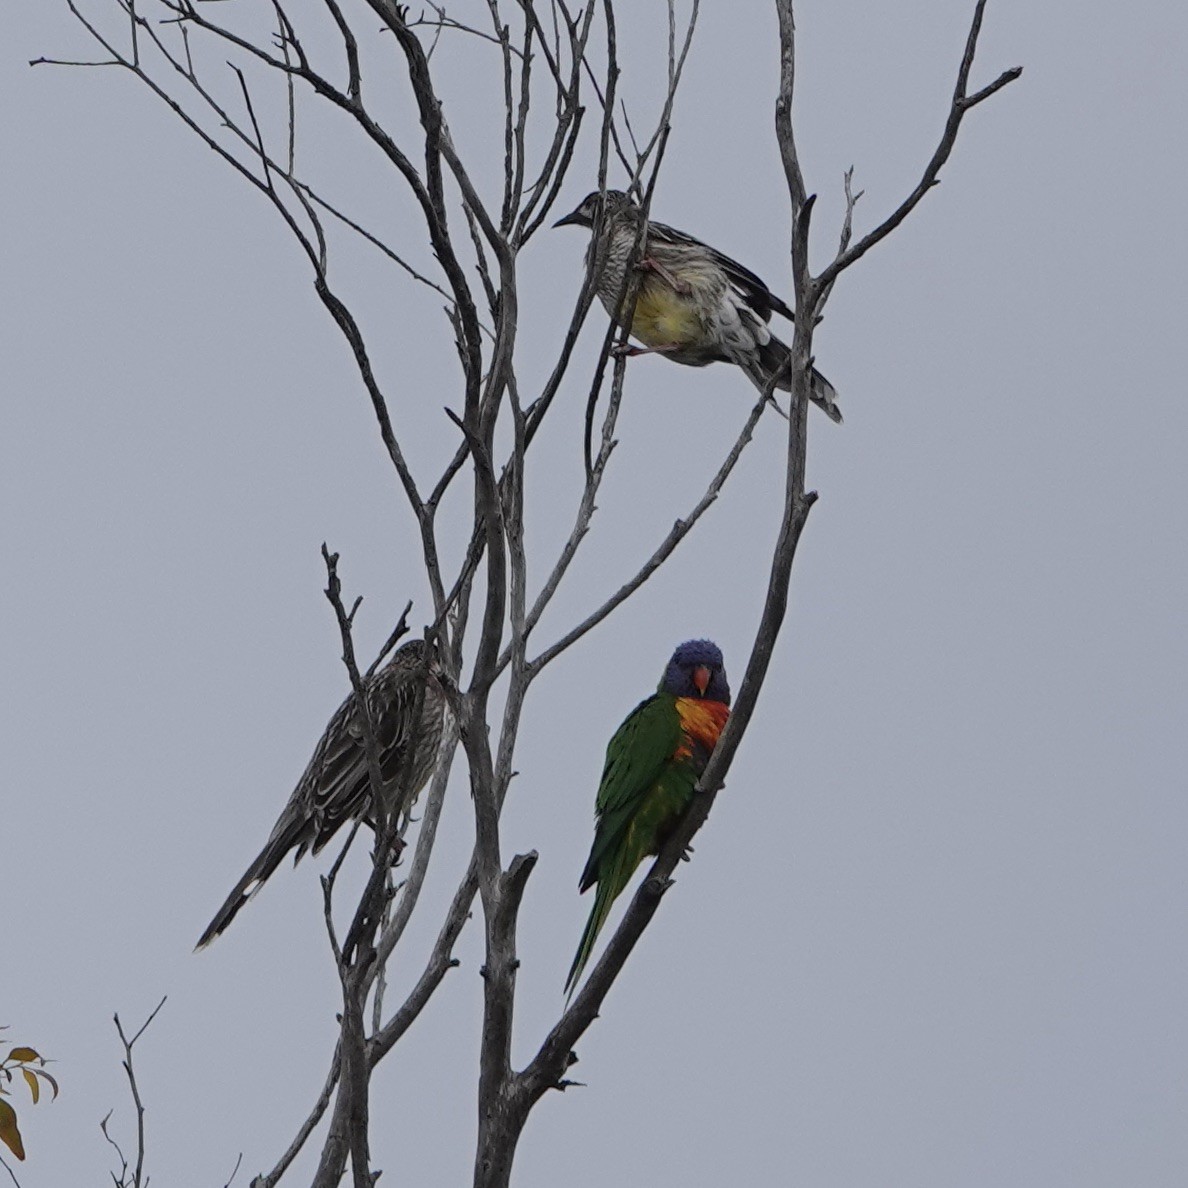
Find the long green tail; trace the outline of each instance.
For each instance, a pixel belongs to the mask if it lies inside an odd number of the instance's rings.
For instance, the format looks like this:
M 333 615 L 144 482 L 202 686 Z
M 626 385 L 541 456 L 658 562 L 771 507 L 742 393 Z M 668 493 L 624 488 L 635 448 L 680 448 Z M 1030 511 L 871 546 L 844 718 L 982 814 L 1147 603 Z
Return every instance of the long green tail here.
M 621 888 L 615 886 L 611 879 L 602 879 L 597 885 L 594 904 L 582 935 L 580 943 L 565 984 L 566 999 L 567 1004 L 590 957 L 596 940 L 609 915 L 611 907 Z

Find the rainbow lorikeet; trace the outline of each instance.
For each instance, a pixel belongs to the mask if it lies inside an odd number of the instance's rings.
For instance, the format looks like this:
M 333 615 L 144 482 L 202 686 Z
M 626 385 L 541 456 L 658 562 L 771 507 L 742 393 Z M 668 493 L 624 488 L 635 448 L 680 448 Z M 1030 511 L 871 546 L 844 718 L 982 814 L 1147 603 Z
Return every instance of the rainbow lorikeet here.
M 596 832 L 592 849 L 580 880 L 581 893 L 597 884 L 595 900 L 565 985 L 567 993 L 577 984 L 612 905 L 646 855 L 656 855 L 692 801 L 695 787 L 729 715 L 730 693 L 719 647 L 708 639 L 683 642 L 672 655 L 656 693 L 636 706 L 610 740 L 596 802 Z

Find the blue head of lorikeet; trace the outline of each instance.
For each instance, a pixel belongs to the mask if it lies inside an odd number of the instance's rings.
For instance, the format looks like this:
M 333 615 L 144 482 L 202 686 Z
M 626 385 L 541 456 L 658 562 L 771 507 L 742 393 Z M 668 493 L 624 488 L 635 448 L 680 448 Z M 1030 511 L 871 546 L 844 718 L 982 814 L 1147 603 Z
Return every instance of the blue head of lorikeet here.
M 715 642 L 705 639 L 687 641 L 678 646 L 668 663 L 659 690 L 677 697 L 698 697 L 730 706 L 731 695 L 725 672 L 722 652 Z
M 596 803 L 596 832 L 593 846 L 579 883 L 582 892 L 597 884 L 596 898 L 565 986 L 568 992 L 576 985 L 615 898 L 621 893 L 644 858 L 657 853 L 692 801 L 700 777 L 729 714 L 730 692 L 719 647 L 711 641 L 703 639 L 684 642 L 672 654 L 656 693 L 639 704 L 627 717 L 609 743 Z

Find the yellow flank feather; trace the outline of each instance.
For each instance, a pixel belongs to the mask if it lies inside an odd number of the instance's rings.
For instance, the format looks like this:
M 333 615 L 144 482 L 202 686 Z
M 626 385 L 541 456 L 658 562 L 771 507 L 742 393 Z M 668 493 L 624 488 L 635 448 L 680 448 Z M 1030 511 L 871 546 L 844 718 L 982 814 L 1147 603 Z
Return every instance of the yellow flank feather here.
M 641 286 L 635 308 L 631 329 L 632 335 L 649 348 L 675 347 L 679 348 L 696 344 L 703 338 L 703 329 L 696 300 L 691 296 L 678 293 L 660 278 L 648 278 Z

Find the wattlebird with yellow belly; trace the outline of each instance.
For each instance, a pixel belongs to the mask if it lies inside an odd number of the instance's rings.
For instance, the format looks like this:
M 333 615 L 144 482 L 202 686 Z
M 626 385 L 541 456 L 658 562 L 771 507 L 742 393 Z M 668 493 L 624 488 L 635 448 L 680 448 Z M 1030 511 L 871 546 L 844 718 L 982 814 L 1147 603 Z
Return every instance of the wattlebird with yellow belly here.
M 731 696 L 719 647 L 708 639 L 683 642 L 672 655 L 656 693 L 639 704 L 619 727 L 607 748 L 605 764 L 597 796 L 595 840 L 579 884 L 581 893 L 597 885 L 594 903 L 566 982 L 567 994 L 577 985 L 613 903 L 645 857 L 657 854 L 693 800 L 695 788 L 728 717 Z
M 795 313 L 754 273 L 710 246 L 674 228 L 649 220 L 643 235 L 637 284 L 625 286 L 627 270 L 636 250 L 642 216 L 641 208 L 624 192 L 611 190 L 590 193 L 573 212 L 559 220 L 554 226 L 575 225 L 592 230 L 586 257 L 601 303 L 620 325 L 620 297 L 626 310 L 635 305 L 629 332 L 645 346 L 625 348 L 624 354 L 658 353 L 675 362 L 698 367 L 719 361 L 737 364 L 761 391 L 790 390 L 790 350 L 768 327 L 773 311 L 792 321 Z M 843 420 L 833 385 L 814 367 L 810 397 L 835 423 Z
M 220 935 L 291 850 L 296 864 L 307 851 L 317 855 L 346 821 L 361 820 L 371 824 L 372 794 L 367 763 L 364 720 L 353 692 L 331 718 L 305 771 L 281 813 L 264 848 L 238 882 L 195 946 L 200 950 Z M 408 805 L 432 775 L 443 732 L 447 702 L 425 642 L 417 639 L 400 647 L 385 666 L 372 676 L 365 691 L 375 739 L 387 813 L 392 813 L 406 792 Z

